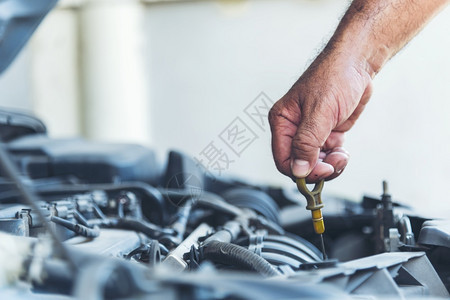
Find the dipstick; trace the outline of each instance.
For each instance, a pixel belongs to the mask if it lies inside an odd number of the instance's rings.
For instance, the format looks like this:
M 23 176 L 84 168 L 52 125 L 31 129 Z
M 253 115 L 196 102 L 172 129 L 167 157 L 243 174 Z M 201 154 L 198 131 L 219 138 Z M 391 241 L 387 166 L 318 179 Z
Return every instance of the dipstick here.
M 306 182 L 304 178 L 298 178 L 296 181 L 297 187 L 300 192 L 307 200 L 307 204 L 306 209 L 311 210 L 313 226 L 316 233 L 320 235 L 323 258 L 323 261 L 327 259 L 323 237 L 325 229 L 323 218 L 321 210 L 324 206 L 322 202 L 321 196 L 321 192 L 323 188 L 324 184 L 324 180 L 318 181 L 311 192 L 306 185 Z

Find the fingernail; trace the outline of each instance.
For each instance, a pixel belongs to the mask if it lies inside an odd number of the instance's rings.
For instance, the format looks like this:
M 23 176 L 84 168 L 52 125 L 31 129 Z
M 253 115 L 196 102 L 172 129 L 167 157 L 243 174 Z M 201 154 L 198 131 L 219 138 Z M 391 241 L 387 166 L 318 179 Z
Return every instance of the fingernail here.
M 291 169 L 294 176 L 300 178 L 306 177 L 308 175 L 310 166 L 308 162 L 303 160 L 300 160 L 296 159 L 292 165 Z
M 335 147 L 337 148 L 333 148 L 331 152 L 339 152 L 347 154 L 348 156 L 350 155 L 348 151 L 342 147 Z
M 338 163 L 336 167 L 336 171 L 334 172 L 338 173 L 341 173 L 345 167 L 346 166 L 346 162 L 344 161 L 342 161 Z
M 349 156 L 342 153 L 340 155 L 344 156 L 340 159 L 336 165 L 335 170 L 336 173 L 341 173 L 345 167 L 346 167 L 349 160 Z

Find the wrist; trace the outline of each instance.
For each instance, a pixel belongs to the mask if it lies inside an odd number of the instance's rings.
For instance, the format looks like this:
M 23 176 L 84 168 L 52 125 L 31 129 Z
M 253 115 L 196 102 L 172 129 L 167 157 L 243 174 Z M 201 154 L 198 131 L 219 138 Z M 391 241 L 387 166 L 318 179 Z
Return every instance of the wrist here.
M 388 60 L 394 55 L 396 51 L 383 42 L 383 37 L 374 35 L 374 29 L 371 20 L 359 17 L 350 18 L 350 16 L 344 16 L 343 20 L 328 44 L 324 50 L 330 54 L 335 55 L 343 54 L 351 58 L 353 62 L 360 72 L 366 72 L 372 79 L 377 74 Z
M 355 80 L 359 82 L 364 86 L 368 85 L 387 60 L 387 52 L 382 49 L 380 51 L 372 52 L 366 51 L 362 45 L 358 45 L 352 44 L 352 39 L 342 40 L 332 40 L 327 46 L 318 58 L 318 63 L 330 66 L 328 70 L 336 69 L 341 75 L 348 76 L 353 76 L 346 79 L 351 80 Z

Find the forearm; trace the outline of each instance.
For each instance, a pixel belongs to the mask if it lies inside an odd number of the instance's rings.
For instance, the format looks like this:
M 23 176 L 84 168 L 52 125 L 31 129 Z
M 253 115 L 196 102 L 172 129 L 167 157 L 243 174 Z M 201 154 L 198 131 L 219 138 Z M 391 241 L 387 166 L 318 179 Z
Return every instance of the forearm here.
M 316 182 L 323 178 L 329 180 L 338 176 L 346 166 L 349 158 L 348 153 L 343 149 L 344 133 L 352 127 L 368 102 L 372 91 L 372 79 L 387 61 L 393 56 L 416 34 L 423 28 L 428 21 L 448 4 L 450 0 L 354 0 L 339 25 L 326 47 L 307 69 L 284 97 L 279 100 L 270 111 L 269 118 L 272 134 L 272 147 L 277 168 L 285 175 L 297 178 L 306 178 L 308 182 Z
M 362 68 L 372 77 L 377 73 L 388 60 L 392 57 L 422 29 L 428 21 L 448 4 L 450 0 L 354 0 L 346 13 L 342 19 L 335 33 L 324 50 L 323 56 L 327 53 L 340 53 L 345 55 L 349 55 L 359 60 Z

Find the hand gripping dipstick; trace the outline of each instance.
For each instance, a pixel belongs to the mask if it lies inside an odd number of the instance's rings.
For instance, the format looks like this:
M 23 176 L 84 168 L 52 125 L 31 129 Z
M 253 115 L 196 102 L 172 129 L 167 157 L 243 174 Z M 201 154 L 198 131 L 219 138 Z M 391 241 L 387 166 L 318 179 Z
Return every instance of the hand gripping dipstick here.
M 321 182 L 316 183 L 312 191 L 309 190 L 307 186 L 304 178 L 297 178 L 296 181 L 297 187 L 301 194 L 306 198 L 307 202 L 306 209 L 311 210 L 313 224 L 315 232 L 320 235 L 323 258 L 323 261 L 327 259 L 323 237 L 325 229 L 323 218 L 321 210 L 324 206 L 322 202 L 321 196 L 321 192 L 323 188 L 324 184 L 324 180 L 319 181 Z

